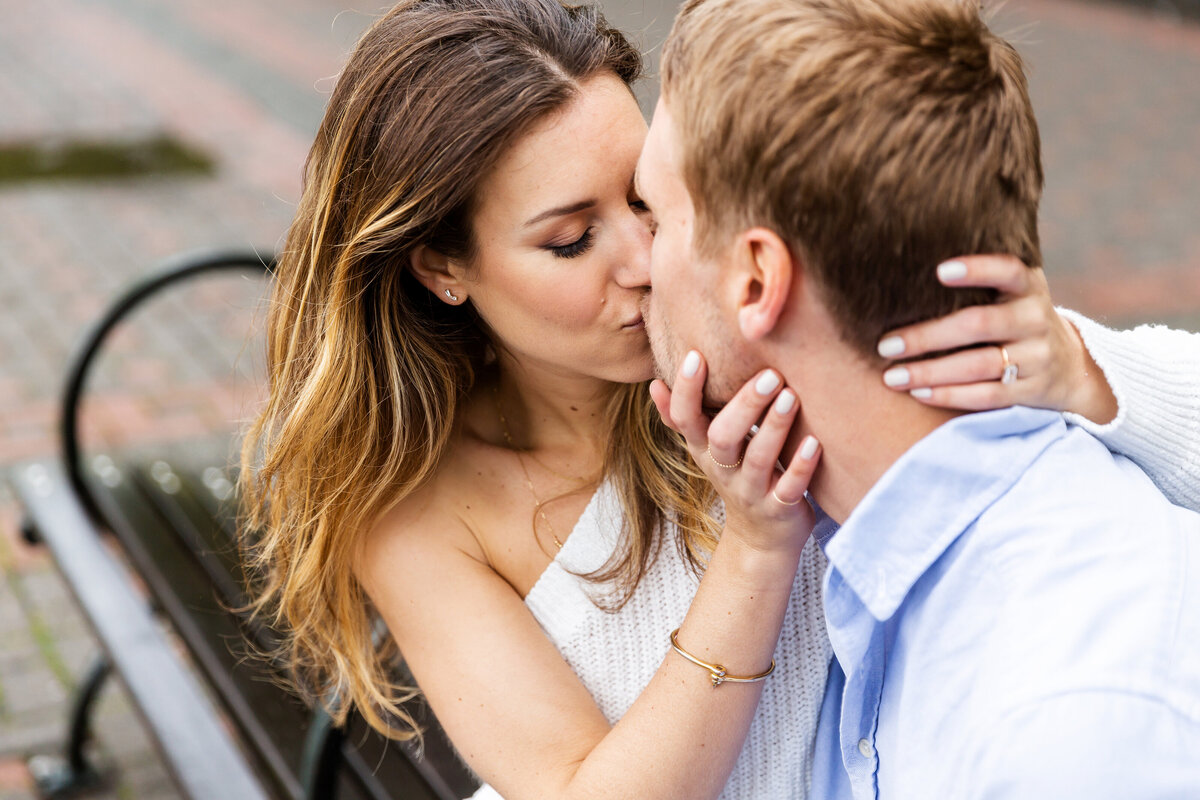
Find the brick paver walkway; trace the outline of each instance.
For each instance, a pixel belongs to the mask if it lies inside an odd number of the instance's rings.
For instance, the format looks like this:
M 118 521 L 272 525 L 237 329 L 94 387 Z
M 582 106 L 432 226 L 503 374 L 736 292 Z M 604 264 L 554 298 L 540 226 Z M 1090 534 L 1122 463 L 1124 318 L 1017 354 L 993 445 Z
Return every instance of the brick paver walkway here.
M 1097 3 L 1022 0 L 1010 3 L 1001 20 L 1017 29 L 1028 24 L 1021 34 L 1022 50 L 1032 65 L 1031 88 L 1043 136 L 1046 188 L 1041 225 L 1050 284 L 1060 302 L 1119 325 L 1163 319 L 1200 331 L 1200 23 L 1184 24 Z
M 298 194 L 300 166 L 343 54 L 370 18 L 333 0 L 61 0 L 51 3 L 0 0 L 0 140 L 57 136 L 123 138 L 165 130 L 209 152 L 219 163 L 215 177 L 0 188 L 0 468 L 52 452 L 54 406 L 68 352 L 84 327 L 117 289 L 172 253 L 216 246 L 273 249 L 283 232 Z M 995 27 L 1016 32 L 1033 67 L 1031 85 L 1041 121 L 1047 177 L 1042 229 L 1048 270 L 1059 301 L 1119 325 L 1160 319 L 1200 330 L 1200 28 L 1117 6 L 1059 0 L 1009 0 Z M 117 355 L 98 377 L 86 433 L 96 441 L 179 439 L 222 428 L 248 408 L 257 350 L 244 339 L 256 307 L 256 285 L 233 279 L 187 292 L 152 309 L 118 341 Z M 0 800 L 31 797 L 22 756 L 56 747 L 70 690 L 93 652 L 92 638 L 46 557 L 18 541 L 15 511 L 0 482 Z M 116 766 L 116 782 L 102 797 L 174 797 L 174 790 L 117 686 L 107 692 L 99 733 L 105 761 Z M 662 31 L 644 0 L 612 0 L 613 17 L 641 30 Z
M 369 17 L 326 0 L 67 0 L 47 4 L 2 0 L 0 9 L 0 141 L 50 136 L 125 139 L 166 131 L 208 152 L 219 165 L 214 177 L 50 184 L 0 189 L 0 467 L 52 452 L 55 406 L 70 346 L 117 290 L 167 257 L 186 250 L 217 247 L 272 251 L 286 226 L 298 195 L 300 169 L 334 74 Z M 113 342 L 116 357 L 100 365 L 84 431 L 90 441 L 121 442 L 186 438 L 227 427 L 248 408 L 245 377 L 255 374 L 259 347 L 245 344 L 262 283 L 232 276 L 200 283 L 152 305 Z M 16 539 L 16 511 L 0 491 L 0 800 L 32 797 L 23 756 L 57 749 L 62 738 L 69 694 L 95 651 L 95 642 L 46 556 Z M 169 798 L 178 796 L 118 683 L 106 688 L 98 724 L 102 763 L 114 765 L 113 782 L 98 797 Z

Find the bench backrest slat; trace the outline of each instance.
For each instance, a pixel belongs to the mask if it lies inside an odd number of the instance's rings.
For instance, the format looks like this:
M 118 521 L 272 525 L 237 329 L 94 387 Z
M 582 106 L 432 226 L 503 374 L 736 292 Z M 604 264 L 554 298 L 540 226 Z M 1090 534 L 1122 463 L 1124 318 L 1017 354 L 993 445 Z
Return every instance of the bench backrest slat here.
M 131 580 L 102 544 L 80 503 L 68 490 L 64 478 L 49 473 L 54 467 L 40 464 L 18 472 L 15 478 L 29 514 L 41 530 L 56 532 L 45 538 L 63 574 L 103 641 L 118 672 L 124 677 L 135 704 L 157 730 L 165 732 L 159 743 L 180 785 L 191 798 L 221 797 L 225 800 L 268 800 L 268 795 L 233 744 L 193 678 L 175 661 L 165 655 L 171 651 L 147 607 L 135 601 L 126 588 Z

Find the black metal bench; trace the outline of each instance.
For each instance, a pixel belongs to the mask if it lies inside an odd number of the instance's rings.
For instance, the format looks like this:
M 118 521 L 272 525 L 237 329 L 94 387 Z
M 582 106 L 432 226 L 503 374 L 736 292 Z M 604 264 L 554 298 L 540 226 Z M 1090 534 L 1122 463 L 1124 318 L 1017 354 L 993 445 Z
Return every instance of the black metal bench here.
M 277 683 L 260 661 L 246 658 L 245 642 L 269 648 L 273 632 L 231 610 L 245 606 L 246 591 L 237 557 L 235 477 L 225 463 L 97 454 L 84 459 L 79 442 L 80 407 L 89 372 L 107 337 L 134 308 L 161 290 L 204 273 L 229 270 L 270 270 L 271 264 L 251 253 L 232 253 L 189 258 L 163 268 L 122 295 L 88 333 L 70 367 L 61 410 L 61 452 L 59 460 L 21 465 L 12 474 L 13 487 L 26 512 L 26 538 L 46 543 L 102 643 L 103 651 L 81 682 L 73 706 L 64 757 L 30 764 L 44 795 L 62 795 L 84 788 L 96 778 L 85 753 L 94 701 L 107 676 L 114 671 L 122 677 L 183 793 L 192 799 L 288 798 L 454 800 L 470 795 L 477 785 L 428 714 L 424 752 L 385 740 L 353 715 L 345 730 L 334 728 L 324 711 L 306 708 Z M 184 643 L 207 692 L 184 666 L 136 585 L 145 585 L 155 609 Z M 101 540 L 100 531 L 110 531 L 138 575 L 130 577 Z

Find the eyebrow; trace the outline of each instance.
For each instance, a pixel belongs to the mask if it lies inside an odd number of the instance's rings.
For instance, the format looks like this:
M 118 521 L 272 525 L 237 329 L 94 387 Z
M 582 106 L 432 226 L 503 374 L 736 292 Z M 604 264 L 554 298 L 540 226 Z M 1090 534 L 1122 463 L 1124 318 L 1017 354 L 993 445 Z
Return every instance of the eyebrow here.
M 596 200 L 592 199 L 588 199 L 568 205 L 555 208 L 545 211 L 541 213 L 524 223 L 526 227 L 531 226 L 537 223 L 553 217 L 570 215 L 592 207 L 596 205 Z

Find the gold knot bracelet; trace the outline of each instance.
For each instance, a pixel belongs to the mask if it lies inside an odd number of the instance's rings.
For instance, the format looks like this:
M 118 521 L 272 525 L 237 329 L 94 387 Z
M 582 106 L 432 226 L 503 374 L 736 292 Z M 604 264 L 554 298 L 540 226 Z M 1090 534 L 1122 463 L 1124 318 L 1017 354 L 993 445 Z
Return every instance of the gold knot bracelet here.
M 775 670 L 775 662 L 773 658 L 768 669 L 760 674 L 749 676 L 733 676 L 728 674 L 725 667 L 718 664 L 712 664 L 705 662 L 683 649 L 676 640 L 680 629 L 676 628 L 670 635 L 670 645 L 680 655 L 690 662 L 705 669 L 710 673 L 712 684 L 714 688 L 725 682 L 746 683 L 758 682 L 763 680 Z

